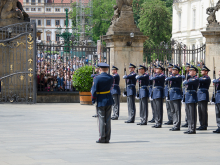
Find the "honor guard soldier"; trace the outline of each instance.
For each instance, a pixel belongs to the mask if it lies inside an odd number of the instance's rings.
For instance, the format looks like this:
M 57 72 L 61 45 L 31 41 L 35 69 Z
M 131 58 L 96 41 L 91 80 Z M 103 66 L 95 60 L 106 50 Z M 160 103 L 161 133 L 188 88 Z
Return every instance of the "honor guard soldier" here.
M 197 114 L 197 110 L 196 112 L 198 100 L 197 95 L 197 91 L 199 84 L 199 80 L 197 76 L 196 75 L 198 71 L 199 70 L 195 67 L 191 65 L 190 70 L 189 68 L 189 73 L 191 77 L 190 79 L 184 81 L 183 85 L 186 85 L 185 101 L 186 105 L 185 107 L 186 109 L 188 125 L 188 131 L 183 133 L 187 134 L 196 134 L 196 130 Z
M 113 85 L 111 91 L 112 97 L 113 95 L 114 103 L 114 104 L 112 108 L 113 114 L 111 119 L 114 120 L 118 120 L 119 116 L 120 106 L 120 97 L 121 93 L 119 85 L 120 81 L 120 77 L 118 73 L 117 74 L 118 68 L 114 66 L 112 68 L 113 80 L 114 78 Z
M 146 73 L 145 73 L 147 69 L 145 66 L 139 65 L 139 73 L 142 75 L 140 76 L 137 75 L 136 78 L 138 80 L 139 84 L 139 91 L 140 107 L 140 114 L 141 122 L 136 125 L 147 125 L 148 113 L 148 103 L 149 93 L 148 89 L 149 81 L 149 75 Z
M 198 110 L 200 126 L 197 130 L 207 130 L 208 124 L 208 109 L 209 95 L 209 91 L 208 91 L 210 86 L 211 80 L 209 76 L 208 77 L 208 73 L 210 70 L 205 66 L 204 65 L 201 71 L 202 76 L 203 77 L 199 78 L 199 88 L 197 93 L 198 101 Z
M 215 92 L 215 108 L 216 114 L 217 128 L 218 126 L 217 130 L 213 131 L 213 133 L 220 133 L 220 77 L 217 79 L 213 79 L 212 81 L 214 84 L 214 88 L 216 89 Z M 220 75 L 220 70 L 219 72 L 219 77 Z
M 93 79 L 97 76 L 99 75 L 99 67 L 97 66 L 95 66 L 95 73 L 92 74 L 91 76 Z M 91 117 L 98 117 L 97 112 L 97 105 L 95 103 L 96 109 L 96 114 Z M 94 70 L 92 71 L 94 72 Z
M 124 74 L 123 79 L 126 79 L 127 83 L 127 97 L 128 111 L 129 119 L 124 123 L 133 123 L 135 122 L 136 108 L 135 104 L 136 88 L 135 90 L 136 82 L 136 73 L 134 71 L 136 67 L 136 66 L 130 63 L 129 68 L 130 73 L 129 75 L 125 75 Z
M 166 78 L 166 81 L 169 81 L 170 86 L 169 89 L 169 97 L 168 95 L 170 102 L 171 112 L 173 115 L 173 128 L 169 130 L 172 131 L 178 131 L 180 130 L 181 120 L 181 109 L 182 91 L 181 87 L 182 83 L 182 77 L 183 76 L 179 75 L 180 69 L 178 66 L 174 65 L 174 67 L 172 69 L 172 75 L 170 77 Z
M 150 77 L 149 78 L 149 93 L 150 101 L 152 112 L 152 119 L 148 122 L 153 123 L 155 123 L 155 112 L 153 104 L 153 99 L 151 97 L 153 86 L 153 80 L 150 79 L 153 78 L 156 74 L 156 69 L 154 69 L 158 66 L 154 65 L 153 65 Z
M 187 80 L 192 77 L 189 75 L 190 64 L 188 63 L 186 63 L 185 68 L 185 76 L 181 77 L 184 79 Z M 187 122 L 183 125 L 181 126 L 184 127 L 188 127 L 187 114 L 185 110 L 186 115 L 185 116 L 185 122 Z M 183 102 L 185 102 L 185 87 L 183 87 Z
M 92 95 L 92 99 L 97 102 L 98 111 L 99 129 L 99 141 L 98 139 L 97 143 L 109 143 L 110 138 L 111 134 L 111 116 L 112 106 L 114 102 L 110 90 L 112 88 L 113 82 L 113 78 L 111 75 L 107 74 L 109 67 L 109 65 L 105 63 L 99 63 L 98 65 L 100 68 L 101 74 L 94 79 L 93 83 L 92 92 L 91 90 Z
M 172 125 L 173 123 L 173 114 L 171 112 L 170 100 L 166 99 L 166 105 L 168 118 L 168 122 L 167 123 L 163 123 L 167 125 Z M 168 76 L 169 78 L 172 74 L 172 71 L 173 65 L 170 63 L 168 67 Z M 167 80 L 165 83 L 166 84 L 165 87 L 165 95 L 167 99 L 168 96 L 168 83 L 170 85 Z
M 151 97 L 153 100 L 153 104 L 155 112 L 155 126 L 154 124 L 153 128 L 160 128 L 162 127 L 163 117 L 163 105 L 164 91 L 165 75 L 162 73 L 164 69 L 162 66 L 158 65 L 156 68 L 156 73 L 155 77 L 151 78 L 152 81 L 153 79 L 153 88 Z

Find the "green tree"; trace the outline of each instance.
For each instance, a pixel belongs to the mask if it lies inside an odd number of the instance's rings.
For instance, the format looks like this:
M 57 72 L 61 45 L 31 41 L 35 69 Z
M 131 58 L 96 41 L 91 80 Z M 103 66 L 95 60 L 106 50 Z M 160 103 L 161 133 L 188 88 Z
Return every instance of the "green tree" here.
M 138 25 L 139 24 L 140 14 L 141 9 L 142 5 L 146 0 L 133 0 L 133 10 L 135 23 Z

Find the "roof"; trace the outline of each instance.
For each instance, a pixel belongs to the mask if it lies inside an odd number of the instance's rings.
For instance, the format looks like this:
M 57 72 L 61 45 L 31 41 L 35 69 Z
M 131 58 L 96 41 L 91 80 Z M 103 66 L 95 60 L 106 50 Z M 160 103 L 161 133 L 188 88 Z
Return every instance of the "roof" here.
M 54 0 L 54 3 L 71 3 L 71 0 Z M 53 3 L 53 0 L 48 0 L 47 4 L 48 3 Z M 84 3 L 87 3 L 91 0 L 84 0 Z M 72 3 L 78 1 L 76 0 L 72 0 Z

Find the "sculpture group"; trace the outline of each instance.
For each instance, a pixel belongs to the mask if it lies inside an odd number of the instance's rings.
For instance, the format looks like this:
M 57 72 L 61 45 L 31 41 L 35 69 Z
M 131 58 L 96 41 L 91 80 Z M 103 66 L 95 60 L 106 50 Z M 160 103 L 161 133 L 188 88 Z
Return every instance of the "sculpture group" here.
M 216 12 L 220 9 L 220 0 L 219 0 L 216 5 L 215 7 L 211 7 L 207 8 L 206 13 L 207 14 L 209 15 L 207 19 L 207 20 L 209 24 L 210 25 L 214 23 L 217 24 L 216 16 Z

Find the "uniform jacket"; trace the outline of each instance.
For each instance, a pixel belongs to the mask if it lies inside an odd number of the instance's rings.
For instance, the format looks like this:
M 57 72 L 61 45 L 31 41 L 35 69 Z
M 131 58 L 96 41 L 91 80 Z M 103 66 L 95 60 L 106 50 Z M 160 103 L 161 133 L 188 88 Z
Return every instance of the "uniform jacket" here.
M 178 100 L 180 99 L 181 101 L 182 97 L 182 91 L 181 87 L 182 83 L 182 76 L 178 74 L 179 75 L 172 75 L 172 76 L 167 78 L 167 79 L 165 80 L 170 81 L 170 89 L 169 94 L 170 100 Z
M 213 81 L 213 82 L 216 87 L 216 91 L 215 100 L 216 105 L 218 103 L 220 103 L 220 78 L 217 79 Z
M 165 97 L 168 97 L 168 89 L 169 89 L 168 85 L 168 81 L 166 81 L 165 84 Z M 170 74 L 169 72 L 169 77 L 172 76 L 171 72 Z
M 198 101 L 205 101 L 209 102 L 209 93 L 208 91 L 210 86 L 211 80 L 209 76 L 207 75 L 205 76 L 204 76 L 200 78 L 199 79 L 199 88 L 197 93 Z
M 184 84 L 182 89 L 183 91 L 183 96 L 185 93 L 185 85 Z M 185 75 L 182 75 L 182 79 L 185 80 L 186 79 Z M 188 75 L 187 79 L 188 81 L 191 77 L 188 73 Z
M 138 79 L 140 86 L 139 94 L 139 98 L 149 97 L 148 84 L 149 86 L 149 75 L 145 73 L 143 74 L 144 75 L 138 76 L 137 80 Z
M 131 72 L 130 74 L 125 76 L 124 79 L 126 79 L 127 83 L 127 96 L 136 95 L 136 87 L 135 89 L 136 83 L 136 73 L 135 72 Z
M 197 103 L 198 101 L 197 95 L 197 91 L 199 84 L 199 80 L 197 76 L 194 76 L 192 77 L 183 83 L 183 85 L 186 85 L 185 101 L 186 105 L 188 103 Z
M 155 77 L 153 77 L 150 79 L 154 81 L 154 86 L 152 90 L 153 90 L 151 97 L 152 99 L 163 98 L 164 98 L 164 91 L 165 75 L 163 74 L 156 74 Z
M 97 94 L 97 92 L 106 92 L 111 90 L 113 83 L 113 77 L 110 75 L 104 72 L 105 73 L 102 73 L 98 76 L 93 79 L 94 84 L 93 84 L 91 92 L 92 94 L 92 100 L 97 102 L 97 107 L 101 107 L 106 106 L 113 105 L 114 101 L 113 102 L 112 94 L 110 92 L 106 94 Z
M 113 83 L 112 89 L 111 90 L 111 94 L 116 94 L 121 95 L 121 93 L 119 85 L 120 81 L 120 77 L 119 74 L 115 73 L 117 74 L 115 74 L 112 76 L 114 80 Z

